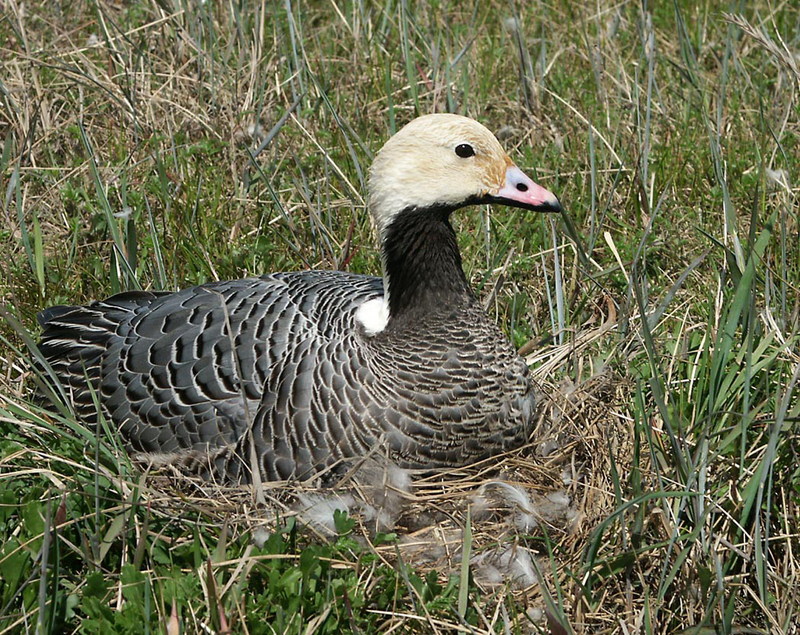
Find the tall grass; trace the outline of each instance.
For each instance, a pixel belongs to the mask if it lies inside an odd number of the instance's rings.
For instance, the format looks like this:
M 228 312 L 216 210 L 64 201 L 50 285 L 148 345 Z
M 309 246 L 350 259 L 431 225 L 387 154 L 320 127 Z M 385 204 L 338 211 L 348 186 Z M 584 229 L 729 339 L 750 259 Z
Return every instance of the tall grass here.
M 0 632 L 75 630 L 92 631 L 409 632 L 797 632 L 798 578 L 798 336 L 800 251 L 797 247 L 799 9 L 791 3 L 538 3 L 395 1 L 219 3 L 170 0 L 75 4 L 69 8 L 10 0 L 0 18 L 0 169 L 2 266 L 0 270 Z M 356 520 L 338 514 L 335 536 L 325 542 L 299 525 L 278 495 L 266 510 L 244 494 L 146 476 L 127 457 L 112 430 L 88 431 L 64 408 L 44 407 L 32 399 L 37 310 L 56 303 L 82 303 L 126 289 L 173 289 L 217 279 L 308 267 L 380 271 L 365 207 L 367 166 L 382 141 L 417 114 L 439 111 L 473 115 L 495 130 L 519 165 L 560 196 L 568 212 L 554 223 L 514 210 L 466 210 L 456 217 L 467 274 L 494 316 L 526 355 L 542 388 L 544 415 L 529 449 L 493 467 L 533 492 L 567 491 L 576 517 L 514 538 L 468 514 L 468 501 L 487 471 L 448 485 L 426 484 L 414 505 L 438 530 L 457 529 L 448 566 L 410 556 L 405 536 L 362 533 Z M 471 557 L 511 543 L 534 552 L 535 585 L 481 586 Z

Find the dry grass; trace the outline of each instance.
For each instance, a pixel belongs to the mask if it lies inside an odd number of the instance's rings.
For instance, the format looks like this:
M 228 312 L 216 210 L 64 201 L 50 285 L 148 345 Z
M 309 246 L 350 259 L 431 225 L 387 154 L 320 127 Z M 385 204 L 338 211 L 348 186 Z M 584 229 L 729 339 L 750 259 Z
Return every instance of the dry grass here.
M 0 24 L 0 246 L 0 363 L 0 627 L 1 631 L 93 628 L 91 597 L 115 608 L 103 625 L 123 629 L 126 606 L 150 607 L 132 622 L 193 630 L 267 629 L 254 615 L 272 605 L 260 595 L 277 574 L 269 559 L 305 567 L 310 556 L 329 564 L 330 602 L 304 606 L 307 623 L 292 633 L 354 630 L 369 611 L 383 632 L 798 632 L 798 540 L 797 341 L 800 301 L 798 230 L 797 7 L 757 2 L 745 7 L 561 3 L 555 6 L 497 3 L 212 3 L 173 1 L 30 3 L 6 0 Z M 372 150 L 414 114 L 447 109 L 476 116 L 496 131 L 513 156 L 567 204 L 569 214 L 555 223 L 511 211 L 476 211 L 457 218 L 468 274 L 489 308 L 527 357 L 543 394 L 540 424 L 528 448 L 460 472 L 419 478 L 397 514 L 396 539 L 382 543 L 354 510 L 353 544 L 306 532 L 295 550 L 267 552 L 249 539 L 280 528 L 296 513 L 297 488 L 269 488 L 266 503 L 254 502 L 252 492 L 139 472 L 111 437 L 99 444 L 71 418 L 30 405 L 30 346 L 36 338 L 35 312 L 48 304 L 82 302 L 128 288 L 176 288 L 212 279 L 307 267 L 378 271 L 364 206 L 365 176 Z M 508 549 L 529 552 L 534 581 L 492 585 L 490 570 Z M 521 487 L 528 511 L 500 495 L 484 511 L 476 493 L 505 491 L 498 481 Z M 465 547 L 471 550 L 471 580 L 462 569 Z M 570 505 L 551 505 L 554 491 L 566 494 Z M 389 579 L 401 590 L 383 605 Z M 520 530 L 519 514 L 540 518 Z M 373 603 L 358 607 L 354 593 Z
M 349 511 L 358 522 L 352 534 L 383 563 L 395 569 L 401 562 L 423 576 L 434 570 L 442 579 L 458 575 L 465 543 L 464 528 L 470 523 L 473 572 L 485 596 L 479 607 L 485 621 L 471 632 L 495 632 L 503 623 L 545 625 L 548 609 L 544 596 L 554 585 L 574 592 L 588 541 L 599 522 L 608 517 L 618 505 L 610 478 L 612 462 L 628 465 L 633 455 L 631 421 L 624 405 L 630 398 L 630 382 L 600 375 L 578 387 L 553 389 L 541 410 L 541 420 L 530 446 L 461 470 L 416 476 L 413 490 L 389 504 L 393 525 L 382 530 L 396 533 L 397 539 L 375 545 L 376 524 L 366 521 L 357 506 Z M 221 544 L 241 538 L 259 545 L 291 517 L 305 518 L 297 497 L 310 494 L 326 498 L 351 493 L 355 500 L 372 500 L 357 479 L 344 481 L 327 491 L 310 484 L 266 483 L 264 502 L 259 503 L 250 488 L 228 486 L 197 480 L 169 467 L 130 480 L 103 469 L 102 477 L 111 479 L 122 503 L 104 513 L 124 512 L 134 500 L 162 523 L 183 526 L 173 550 L 194 540 L 190 529 L 200 518 L 203 526 L 222 528 Z M 459 624 L 429 615 L 388 612 L 380 632 L 459 629 Z M 617 628 L 618 616 L 613 606 L 588 607 L 577 596 L 568 611 L 577 622 Z M 485 556 L 519 549 L 526 552 L 536 580 L 505 563 L 496 567 L 504 580 L 487 579 Z M 251 555 L 252 546 L 242 556 L 210 562 L 208 566 L 235 578 L 265 559 L 289 557 L 299 561 L 300 555 Z M 44 467 L 54 480 L 62 481 L 62 458 L 42 452 L 24 451 L 8 460 L 10 464 L 29 460 Z M 529 497 L 524 508 L 498 494 L 499 483 L 513 487 Z M 331 533 L 325 527 L 310 523 L 306 529 L 320 541 L 331 540 Z M 63 519 L 57 528 L 60 534 L 86 518 Z M 334 563 L 338 567 L 354 567 L 358 563 L 343 556 Z M 228 615 L 236 623 L 246 623 L 246 614 Z M 29 437 L 50 433 L 47 429 L 28 430 Z M 505 604 L 524 612 L 509 617 Z M 59 481 L 59 490 L 69 492 L 74 487 Z M 472 520 L 467 520 L 467 508 L 472 510 Z M 22 471 L 8 476 L 25 477 Z

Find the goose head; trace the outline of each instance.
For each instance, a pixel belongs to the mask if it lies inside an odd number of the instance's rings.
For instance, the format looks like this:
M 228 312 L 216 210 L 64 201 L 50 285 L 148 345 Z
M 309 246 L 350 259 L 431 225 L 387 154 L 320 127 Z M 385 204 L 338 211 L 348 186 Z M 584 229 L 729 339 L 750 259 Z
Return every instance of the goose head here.
M 450 212 L 464 206 L 483 203 L 497 203 L 540 212 L 560 212 L 562 207 L 555 195 L 532 180 L 514 164 L 493 134 L 476 120 L 453 114 L 433 114 L 420 117 L 410 122 L 386 142 L 373 161 L 369 176 L 370 207 L 381 241 L 385 238 L 387 229 L 397 216 L 410 209 L 432 209 Z

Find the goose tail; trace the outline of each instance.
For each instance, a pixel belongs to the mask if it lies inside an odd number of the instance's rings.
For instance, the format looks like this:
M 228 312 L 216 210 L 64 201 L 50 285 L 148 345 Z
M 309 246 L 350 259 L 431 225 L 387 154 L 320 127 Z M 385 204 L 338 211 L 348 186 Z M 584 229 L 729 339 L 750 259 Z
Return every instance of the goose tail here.
M 103 353 L 107 350 L 112 340 L 119 332 L 120 326 L 131 318 L 140 308 L 148 305 L 160 294 L 137 291 L 121 293 L 102 301 L 85 306 L 73 306 L 59 305 L 50 307 L 37 314 L 37 320 L 42 328 L 38 346 L 42 358 L 36 365 L 38 373 L 45 380 L 40 386 L 41 395 L 59 394 L 74 405 L 77 414 L 91 424 L 97 422 L 97 406 L 93 396 L 99 388 Z

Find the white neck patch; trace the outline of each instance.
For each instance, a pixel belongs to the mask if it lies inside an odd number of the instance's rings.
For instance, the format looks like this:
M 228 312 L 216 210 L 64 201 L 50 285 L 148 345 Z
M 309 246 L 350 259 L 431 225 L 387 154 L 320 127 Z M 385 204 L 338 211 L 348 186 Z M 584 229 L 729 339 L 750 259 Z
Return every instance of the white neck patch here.
M 364 302 L 357 310 L 355 316 L 356 322 L 362 326 L 366 335 L 371 337 L 381 332 L 386 328 L 389 318 L 389 307 L 384 297 L 379 297 Z

